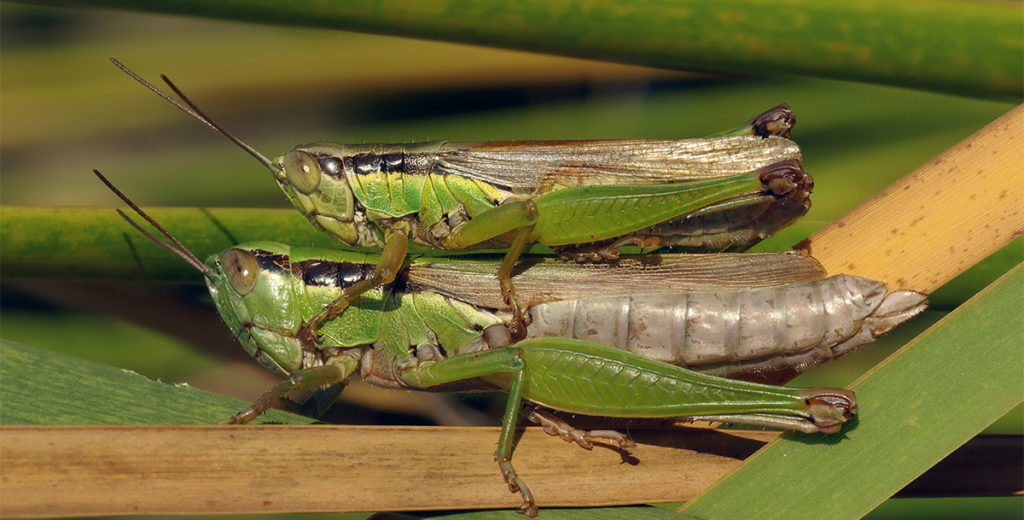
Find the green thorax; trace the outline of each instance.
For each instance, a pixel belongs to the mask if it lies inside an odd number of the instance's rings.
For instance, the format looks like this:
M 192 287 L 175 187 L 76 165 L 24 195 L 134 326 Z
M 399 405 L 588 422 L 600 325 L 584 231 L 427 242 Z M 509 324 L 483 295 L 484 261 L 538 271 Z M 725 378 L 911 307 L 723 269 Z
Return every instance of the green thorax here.
M 347 145 L 340 148 L 343 170 L 356 200 L 366 211 L 367 216 L 371 221 L 382 218 L 397 218 L 415 214 L 421 225 L 430 229 L 449 215 L 463 212 L 470 219 L 494 207 L 507 197 L 508 193 L 482 181 L 448 173 L 439 173 L 436 168 L 437 156 L 446 142 L 436 141 L 427 143 L 399 144 Z
M 482 346 L 482 330 L 501 321 L 491 313 L 429 291 L 407 292 L 398 284 L 375 288 L 363 294 L 336 318 L 324 322 L 319 329 L 320 337 L 313 349 L 303 347 L 296 336 L 300 326 L 337 298 L 343 289 L 372 275 L 378 258 L 374 255 L 331 249 L 291 247 L 281 244 L 261 242 L 241 245 L 233 249 L 250 253 L 258 268 L 251 289 L 241 295 L 223 276 L 209 281 L 211 292 L 224 320 L 249 353 L 270 369 L 287 374 L 316 362 L 326 349 L 371 346 L 391 360 L 403 359 L 423 347 L 426 352 L 438 352 L 445 357 Z M 223 255 L 210 258 L 211 265 Z

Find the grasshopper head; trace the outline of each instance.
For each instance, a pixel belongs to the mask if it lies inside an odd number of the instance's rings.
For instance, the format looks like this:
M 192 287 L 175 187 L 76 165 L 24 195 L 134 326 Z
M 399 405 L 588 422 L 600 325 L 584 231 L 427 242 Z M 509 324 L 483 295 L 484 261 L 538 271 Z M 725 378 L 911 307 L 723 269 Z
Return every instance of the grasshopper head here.
M 349 245 L 358 245 L 359 233 L 354 221 L 353 194 L 342 172 L 340 154 L 340 147 L 328 144 L 299 146 L 273 161 L 264 156 L 254 148 L 229 132 L 207 115 L 166 76 L 160 77 L 178 97 L 180 101 L 144 79 L 112 57 L 112 63 L 135 80 L 174 106 L 193 117 L 229 140 L 258 161 L 273 173 L 287 196 L 300 211 L 319 227 Z
M 209 291 L 222 318 L 250 355 L 267 368 L 286 375 L 303 368 L 304 354 L 301 344 L 291 331 L 298 330 L 303 320 L 292 290 L 291 279 L 290 246 L 267 242 L 240 245 L 209 257 L 205 263 L 155 220 L 118 189 L 96 169 L 93 173 L 113 192 L 171 242 L 165 241 L 145 229 L 121 210 L 117 210 L 118 214 L 145 236 L 176 255 L 204 275 Z
M 349 245 L 359 245 L 359 234 L 354 220 L 355 204 L 353 193 L 344 172 L 343 151 L 339 146 L 327 143 L 298 146 L 273 161 L 275 178 L 290 201 L 318 227 Z
M 210 257 L 206 262 L 205 278 L 209 291 L 222 318 L 250 355 L 266 368 L 285 375 L 303 368 L 303 351 L 300 341 L 288 332 L 298 329 L 302 319 L 291 289 L 290 264 L 287 245 L 272 243 L 255 243 L 237 246 Z

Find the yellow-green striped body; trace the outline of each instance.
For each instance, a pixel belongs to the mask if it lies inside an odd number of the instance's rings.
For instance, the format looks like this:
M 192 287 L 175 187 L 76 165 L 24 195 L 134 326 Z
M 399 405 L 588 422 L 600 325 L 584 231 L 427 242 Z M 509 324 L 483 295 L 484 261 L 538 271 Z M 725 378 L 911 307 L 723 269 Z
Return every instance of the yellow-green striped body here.
M 317 226 L 350 246 L 382 246 L 385 234 L 399 232 L 424 247 L 453 249 L 505 246 L 510 239 L 503 232 L 478 240 L 451 239 L 469 222 L 511 201 L 533 201 L 538 208 L 532 240 L 550 246 L 598 242 L 635 234 L 654 233 L 668 246 L 675 235 L 687 236 L 678 244 L 693 250 L 722 249 L 723 240 L 741 250 L 805 213 L 809 205 L 807 197 L 813 183 L 800 167 L 798 146 L 782 137 L 734 136 L 727 137 L 666 141 L 645 140 L 455 143 L 440 141 L 426 143 L 347 145 L 321 143 L 299 146 L 274 161 L 276 179 L 290 200 Z M 750 229 L 780 207 L 785 208 L 785 216 L 774 216 L 756 232 L 737 240 L 733 229 Z M 797 203 L 773 204 L 775 200 L 797 199 Z M 697 224 L 717 226 L 703 233 Z M 705 240 L 693 237 L 704 234 L 718 237 Z M 688 214 L 701 215 L 691 222 L 684 218 Z
M 249 354 L 267 368 L 286 375 L 305 368 L 322 365 L 345 350 L 372 346 L 392 364 L 403 358 L 436 359 L 487 348 L 482 334 L 489 326 L 504 324 L 494 314 L 433 292 L 396 290 L 393 285 L 381 286 L 365 292 L 339 316 L 321 325 L 316 345 L 304 345 L 298 336 L 300 326 L 337 298 L 342 289 L 372 275 L 376 258 L 361 253 L 292 247 L 270 241 L 239 245 L 209 259 L 207 265 L 216 276 L 208 275 L 207 284 L 221 316 Z M 231 265 L 241 265 L 244 276 L 230 271 Z

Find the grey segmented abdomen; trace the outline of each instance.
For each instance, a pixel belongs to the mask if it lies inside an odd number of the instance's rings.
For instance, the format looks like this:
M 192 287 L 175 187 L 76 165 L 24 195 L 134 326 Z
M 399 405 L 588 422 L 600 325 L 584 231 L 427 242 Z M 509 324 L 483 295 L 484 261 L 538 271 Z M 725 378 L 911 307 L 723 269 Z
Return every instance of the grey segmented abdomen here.
M 850 351 L 871 341 L 924 310 L 924 295 L 911 291 L 889 292 L 882 283 L 856 276 L 843 274 L 809 282 L 749 290 L 639 294 L 623 297 L 557 301 L 530 307 L 529 336 L 563 336 L 602 343 L 665 362 L 727 376 L 791 368 L 799 372 Z

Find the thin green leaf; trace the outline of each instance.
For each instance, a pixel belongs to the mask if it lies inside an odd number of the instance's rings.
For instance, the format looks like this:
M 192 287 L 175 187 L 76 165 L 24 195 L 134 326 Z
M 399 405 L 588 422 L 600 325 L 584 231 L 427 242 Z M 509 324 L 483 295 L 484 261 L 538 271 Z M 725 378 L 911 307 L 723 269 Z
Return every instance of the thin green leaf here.
M 210 424 L 228 417 L 250 404 L 243 401 L 228 398 L 182 385 L 170 385 L 153 381 L 135 373 L 32 348 L 0 339 L 0 424 Z M 311 419 L 278 411 L 271 411 L 260 418 L 259 422 L 294 424 L 312 423 Z
M 4 277 L 73 280 L 159 281 L 199 284 L 203 278 L 190 266 L 133 229 L 110 208 L 68 208 L 0 207 L 0 259 Z M 156 208 L 147 211 L 202 260 L 244 241 L 276 241 L 294 245 L 338 248 L 339 243 L 325 234 L 318 232 L 295 210 L 220 208 Z M 1024 259 L 1023 239 L 1018 239 L 946 286 L 930 302 L 934 308 L 952 308 Z M 822 221 L 802 220 L 757 247 L 757 251 L 784 250 L 823 225 Z M 414 250 L 430 254 L 458 254 L 458 252 L 434 252 L 414 246 Z M 537 251 L 547 251 L 541 246 L 537 246 Z
M 4 245 L 0 253 L 4 277 L 85 280 L 149 281 L 199 283 L 203 278 L 194 268 L 134 229 L 111 208 L 68 208 L 0 207 L 0 240 Z M 319 232 L 299 213 L 292 210 L 227 208 L 159 208 L 145 211 L 202 260 L 241 243 L 257 241 L 271 241 L 306 247 L 339 248 L 339 242 L 325 233 Z M 461 254 L 457 252 L 434 250 L 413 244 L 409 250 L 415 254 Z M 169 242 L 135 215 L 130 215 L 165 242 Z M 377 251 L 372 248 L 345 248 L 352 250 Z
M 38 208 L 0 207 L 0 240 L 4 245 L 0 255 L 5 277 L 25 277 L 67 279 L 151 280 L 198 283 L 203 278 L 196 270 L 134 229 L 110 208 Z M 295 210 L 164 208 L 148 212 L 181 242 L 201 259 L 243 242 L 260 240 L 286 242 L 295 245 L 333 247 L 337 242 L 326 234 L 318 232 Z
M 827 4 L 810 0 L 759 0 L 647 2 L 624 0 L 602 2 L 537 0 L 514 2 L 501 0 L 409 2 L 397 0 L 294 1 L 290 2 L 227 0 L 216 1 L 144 2 L 119 0 L 64 0 L 67 5 L 110 7 L 268 23 L 312 26 L 447 40 L 679 69 L 752 74 L 793 73 L 910 86 L 984 96 L 1019 97 L 1024 84 L 1021 59 L 1024 54 L 1024 37 L 1020 24 L 1020 5 L 1015 3 L 930 0 L 898 4 L 881 0 Z
M 1020 294 L 1024 294 L 1024 267 L 1022 263 L 853 384 L 860 403 L 859 420 L 840 436 L 816 438 L 787 435 L 758 452 L 739 469 L 683 508 L 682 512 L 701 518 L 860 518 L 1024 399 L 1024 359 L 1020 354 L 1020 340 L 1024 335 Z

